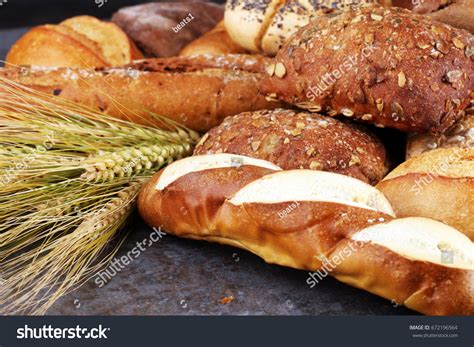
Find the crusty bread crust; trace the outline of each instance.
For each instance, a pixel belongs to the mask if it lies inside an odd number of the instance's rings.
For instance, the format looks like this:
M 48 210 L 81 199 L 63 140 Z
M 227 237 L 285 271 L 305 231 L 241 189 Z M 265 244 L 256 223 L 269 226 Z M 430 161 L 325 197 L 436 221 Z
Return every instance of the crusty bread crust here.
M 256 185 L 271 176 L 284 175 L 290 171 L 273 171 L 265 168 L 248 165 L 243 161 L 241 166 L 204 170 L 183 175 L 162 189 L 157 189 L 157 185 L 166 168 L 159 172 L 146 184 L 139 197 L 139 212 L 148 224 L 181 237 L 221 243 L 245 249 L 263 258 L 266 262 L 310 271 L 322 270 L 327 259 L 332 260 L 339 256 L 339 263 L 332 268 L 331 275 L 344 282 L 396 302 L 423 313 L 435 315 L 474 314 L 473 286 L 474 270 L 449 266 L 415 259 L 402 255 L 376 243 L 358 240 L 356 236 L 367 228 L 375 227 L 382 223 L 397 222 L 398 227 L 408 224 L 380 211 L 327 201 L 292 201 L 291 191 L 286 202 L 234 202 L 234 197 L 249 184 Z M 458 232 L 446 226 L 440 225 L 447 234 Z M 287 210 L 290 205 L 295 208 L 283 216 L 277 212 Z M 462 240 L 463 245 L 469 249 L 472 245 Z M 408 230 L 416 234 L 421 230 Z M 286 189 L 282 185 L 274 189 Z M 386 199 L 381 195 L 377 199 Z
M 474 241 L 474 149 L 455 148 L 440 149 L 427 152 L 411 159 L 402 164 L 394 170 L 381 182 L 377 186 L 389 199 L 398 217 L 420 216 L 439 220 L 458 229 Z
M 303 112 L 279 109 L 271 111 L 267 110 L 243 113 L 236 116 L 226 118 L 222 124 L 208 132 L 197 146 L 194 153 L 198 155 L 224 152 L 244 155 L 270 161 L 284 169 L 313 169 L 338 173 L 357 178 L 368 183 L 375 184 L 383 178 L 388 171 L 388 167 L 385 149 L 382 143 L 366 129 L 325 116 Z
M 109 65 L 103 56 L 100 48 L 97 43 L 87 38 L 86 36 L 76 32 L 72 29 L 64 26 L 48 25 L 44 25 L 33 28 L 20 38 L 11 48 L 7 55 L 6 60 L 7 64 L 20 65 L 63 66 L 89 68 L 98 67 L 104 67 Z
M 181 57 L 177 58 L 146 60 L 118 68 L 87 70 L 63 68 L 50 70 L 13 68 L 0 70 L 0 76 L 28 86 L 84 105 L 112 116 L 147 125 L 162 125 L 161 121 L 156 121 L 150 113 L 166 117 L 195 131 L 206 131 L 220 123 L 225 117 L 250 110 L 269 109 L 281 106 L 281 103 L 269 101 L 258 93 L 263 67 L 264 58 L 249 56 L 226 56 L 204 57 L 192 58 Z
M 389 127 L 409 132 L 443 132 L 464 115 L 464 109 L 468 106 L 471 93 L 474 89 L 474 37 L 467 32 L 432 20 L 428 17 L 414 14 L 408 10 L 398 8 L 388 9 L 378 6 L 368 6 L 345 12 L 333 18 L 322 17 L 299 30 L 277 55 L 274 63 L 269 68 L 269 77 L 263 82 L 262 92 L 301 107 L 320 109 L 330 115 L 341 114 L 354 119 L 369 122 L 382 127 Z

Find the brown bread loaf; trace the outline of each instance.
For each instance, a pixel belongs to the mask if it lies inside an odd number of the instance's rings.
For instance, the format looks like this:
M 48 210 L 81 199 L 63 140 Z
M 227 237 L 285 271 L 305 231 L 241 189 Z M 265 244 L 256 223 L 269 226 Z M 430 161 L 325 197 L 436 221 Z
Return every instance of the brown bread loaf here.
M 209 2 L 192 1 L 190 2 L 160 2 L 148 3 L 127 7 L 121 9 L 113 15 L 112 21 L 122 28 L 146 54 L 152 57 L 168 57 L 178 55 L 180 51 L 183 47 L 212 29 L 223 17 L 224 11 L 223 6 Z
M 320 18 L 302 29 L 281 49 L 268 69 L 269 76 L 263 83 L 262 91 L 270 96 L 312 111 L 326 112 L 330 115 L 343 115 L 350 118 L 375 124 L 381 127 L 389 127 L 408 132 L 426 132 L 441 133 L 462 117 L 470 99 L 470 95 L 474 88 L 474 37 L 467 32 L 435 21 L 427 17 L 414 14 L 407 10 L 398 8 L 388 9 L 378 6 L 367 6 L 343 13 L 333 18 Z
M 206 131 L 220 123 L 225 117 L 248 111 L 281 107 L 282 103 L 270 102 L 258 93 L 263 69 L 264 57 L 238 55 L 240 56 L 200 56 L 191 58 L 183 57 L 143 60 L 120 68 L 98 69 L 93 70 L 64 68 L 53 69 L 33 68 L 12 68 L 0 70 L 0 75 L 16 82 L 87 106 L 95 110 L 120 118 L 144 124 L 159 126 L 162 121 L 156 121 L 151 113 L 166 117 L 195 131 Z

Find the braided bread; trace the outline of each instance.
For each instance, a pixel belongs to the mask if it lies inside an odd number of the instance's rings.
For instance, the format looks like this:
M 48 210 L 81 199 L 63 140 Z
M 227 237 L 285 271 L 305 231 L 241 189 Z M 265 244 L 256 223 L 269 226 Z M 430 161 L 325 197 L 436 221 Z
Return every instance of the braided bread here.
M 473 243 L 458 231 L 439 222 L 423 218 L 395 219 L 391 206 L 381 192 L 362 181 L 338 174 L 311 170 L 284 170 L 266 161 L 232 154 L 216 154 L 191 157 L 175 162 L 156 174 L 140 193 L 139 212 L 149 225 L 162 228 L 177 236 L 226 244 L 251 251 L 270 263 L 311 271 L 327 270 L 327 264 L 336 263 L 330 270 L 331 275 L 343 282 L 389 299 L 425 314 L 443 315 L 456 314 L 474 314 L 474 284 Z M 452 262 L 442 258 L 447 252 L 451 257 Z

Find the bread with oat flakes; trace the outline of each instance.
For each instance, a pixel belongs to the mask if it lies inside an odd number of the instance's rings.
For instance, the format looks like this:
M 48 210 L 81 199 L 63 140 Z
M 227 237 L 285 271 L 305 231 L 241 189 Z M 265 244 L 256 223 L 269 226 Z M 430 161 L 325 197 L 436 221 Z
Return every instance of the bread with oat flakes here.
M 388 9 L 378 6 L 367 6 L 330 18 L 322 17 L 299 30 L 279 52 L 274 61 L 268 67 L 268 78 L 263 82 L 262 91 L 270 96 L 313 111 L 321 111 L 333 116 L 342 115 L 355 119 L 408 132 L 426 132 L 441 133 L 462 117 L 470 99 L 470 95 L 474 88 L 474 36 L 465 31 L 437 22 L 425 16 L 414 14 L 408 10 L 398 8 Z
M 271 111 L 267 110 L 243 113 L 236 116 L 226 118 L 222 124 L 208 132 L 196 147 L 194 155 L 221 153 L 229 153 L 248 156 L 269 161 L 284 169 L 312 169 L 333 172 L 357 178 L 367 183 L 375 184 L 383 178 L 388 170 L 385 149 L 383 145 L 374 135 L 357 125 L 351 124 L 329 117 L 310 113 L 279 109 Z

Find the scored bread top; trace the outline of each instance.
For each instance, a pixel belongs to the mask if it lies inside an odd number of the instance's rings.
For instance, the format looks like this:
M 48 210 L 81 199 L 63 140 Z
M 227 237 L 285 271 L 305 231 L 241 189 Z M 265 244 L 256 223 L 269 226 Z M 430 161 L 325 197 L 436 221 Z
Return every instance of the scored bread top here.
M 455 147 L 453 148 L 439 149 L 423 153 L 422 155 L 412 158 L 401 164 L 384 178 L 384 181 L 409 174 L 416 173 L 428 174 L 435 176 L 440 176 L 456 178 L 474 178 L 474 148 L 461 148 Z
M 411 217 L 392 220 L 385 223 L 377 224 L 366 228 L 352 235 L 351 239 L 358 241 L 369 242 L 377 244 L 387 248 L 394 252 L 413 260 L 426 261 L 440 265 L 450 267 L 470 270 L 474 270 L 474 245 L 469 238 L 455 229 L 440 222 L 431 219 L 418 217 Z
M 229 154 L 218 154 L 214 155 L 206 155 L 190 157 L 182 159 L 167 166 L 163 171 L 156 185 L 156 190 L 164 190 L 167 186 L 181 177 L 193 172 L 197 172 L 212 169 L 232 167 L 237 168 L 244 165 L 256 166 L 273 170 L 281 170 L 278 166 L 266 161 L 239 155 Z
M 328 172 L 308 170 L 289 170 L 267 175 L 251 183 L 241 189 L 229 200 L 230 204 L 239 205 L 246 203 L 262 203 L 266 204 L 275 203 L 297 201 L 315 201 L 336 203 L 378 211 L 393 216 L 395 215 L 388 201 L 380 191 L 373 187 L 359 180 L 346 176 Z

